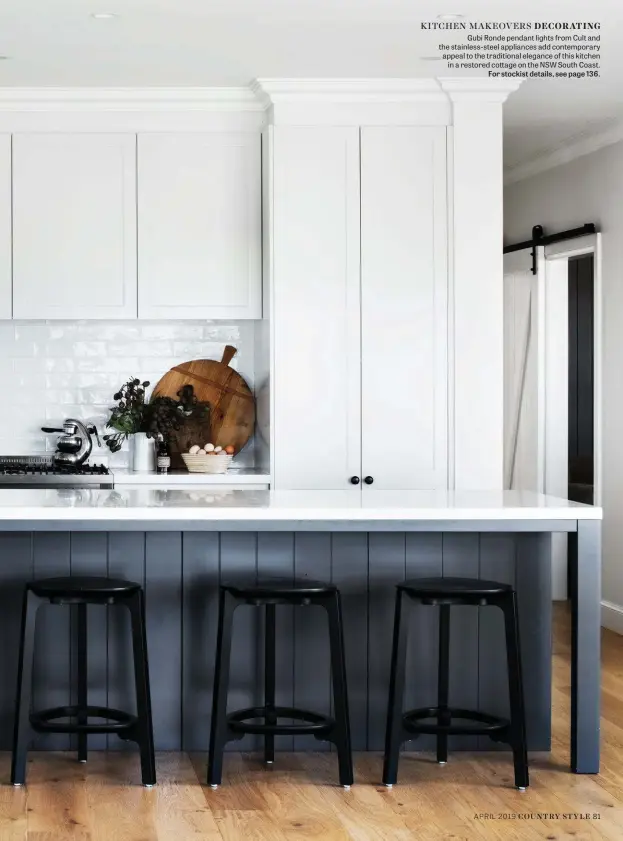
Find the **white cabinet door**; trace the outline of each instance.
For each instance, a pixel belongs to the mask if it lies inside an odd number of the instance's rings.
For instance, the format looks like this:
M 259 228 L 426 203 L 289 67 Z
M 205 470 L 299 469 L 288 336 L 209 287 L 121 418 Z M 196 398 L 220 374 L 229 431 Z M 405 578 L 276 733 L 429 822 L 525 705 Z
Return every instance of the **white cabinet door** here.
M 0 135 L 0 319 L 10 319 L 12 314 L 12 253 L 11 198 L 12 194 L 11 179 L 11 135 Z
M 274 487 L 278 489 L 350 489 L 359 493 L 359 486 L 350 485 L 350 476 L 360 476 L 360 431 L 359 216 L 359 138 L 357 128 L 317 128 L 277 126 L 273 129 L 273 167 L 266 188 L 272 196 L 271 220 L 272 310 L 274 345 L 273 415 L 274 435 Z
M 447 244 L 445 128 L 439 127 L 366 127 L 361 130 L 361 301 L 362 345 L 362 476 L 372 476 L 375 488 L 402 489 L 447 488 Z
M 133 134 L 16 134 L 13 139 L 13 318 L 50 319 L 83 318 L 87 319 L 136 318 L 136 139 Z
M 261 318 L 261 141 L 257 134 L 212 133 L 208 134 L 145 134 L 138 137 L 139 318 Z

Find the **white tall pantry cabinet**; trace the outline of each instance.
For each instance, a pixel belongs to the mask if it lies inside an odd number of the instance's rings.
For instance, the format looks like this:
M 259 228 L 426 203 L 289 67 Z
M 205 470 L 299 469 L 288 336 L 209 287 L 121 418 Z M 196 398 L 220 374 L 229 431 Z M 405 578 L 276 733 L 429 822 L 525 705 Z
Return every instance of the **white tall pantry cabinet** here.
M 381 489 L 447 488 L 447 292 L 446 135 L 444 127 L 308 127 L 276 125 L 272 130 L 272 197 L 274 357 L 274 479 L 276 488 L 341 489 L 369 484 Z

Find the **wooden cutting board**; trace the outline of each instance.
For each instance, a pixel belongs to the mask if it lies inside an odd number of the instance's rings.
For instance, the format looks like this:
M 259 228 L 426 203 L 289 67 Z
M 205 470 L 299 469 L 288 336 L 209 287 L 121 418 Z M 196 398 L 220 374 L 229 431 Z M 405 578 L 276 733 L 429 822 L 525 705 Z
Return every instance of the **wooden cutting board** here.
M 241 375 L 228 365 L 237 352 L 236 348 L 226 345 L 221 361 L 205 359 L 195 360 L 179 364 L 166 373 L 155 386 L 153 396 L 167 396 L 177 400 L 177 393 L 184 385 L 191 384 L 199 402 L 210 404 L 209 421 L 195 422 L 185 430 L 184 436 L 177 435 L 181 450 L 185 452 L 188 442 L 182 436 L 201 446 L 209 442 L 222 446 L 234 445 L 236 455 L 248 441 L 253 433 L 255 420 L 255 401 L 250 388 Z M 197 428 L 197 423 L 203 424 L 203 428 Z M 206 438 L 199 441 L 201 434 Z

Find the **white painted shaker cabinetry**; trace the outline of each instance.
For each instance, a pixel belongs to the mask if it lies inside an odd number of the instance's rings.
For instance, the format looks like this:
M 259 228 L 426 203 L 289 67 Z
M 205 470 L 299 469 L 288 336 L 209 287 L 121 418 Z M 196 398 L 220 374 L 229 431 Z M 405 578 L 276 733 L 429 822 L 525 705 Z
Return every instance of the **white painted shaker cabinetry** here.
M 211 133 L 138 134 L 138 215 L 139 225 L 138 280 L 139 297 L 138 312 L 140 318 L 261 318 L 261 141 L 257 133 Z
M 134 134 L 58 133 L 13 134 L 13 317 L 27 319 L 83 318 L 87 319 L 136 318 L 136 138 Z
M 362 477 L 372 476 L 375 488 L 402 489 L 447 488 L 448 419 L 447 414 L 447 232 L 446 188 L 446 132 L 444 127 L 366 127 L 361 129 L 361 273 Z
M 442 488 L 448 487 L 446 131 L 444 127 L 297 127 L 276 125 L 267 134 L 272 146 L 269 179 L 271 215 L 267 243 L 271 256 L 274 332 L 274 483 L 276 489 L 361 489 L 372 478 L 371 488 L 401 489 Z

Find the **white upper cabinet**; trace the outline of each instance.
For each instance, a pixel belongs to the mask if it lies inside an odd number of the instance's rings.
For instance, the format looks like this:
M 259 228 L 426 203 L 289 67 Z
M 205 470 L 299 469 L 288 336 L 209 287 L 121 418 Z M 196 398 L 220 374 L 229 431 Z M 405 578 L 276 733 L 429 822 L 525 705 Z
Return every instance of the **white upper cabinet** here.
M 408 489 L 447 488 L 447 281 L 446 136 L 445 127 L 368 127 L 361 129 L 361 306 L 362 344 L 362 475 L 374 478 L 373 488 Z
M 0 319 L 10 319 L 12 314 L 12 264 L 11 197 L 12 193 L 11 180 L 11 135 L 0 135 Z
M 274 397 L 274 484 L 277 489 L 357 489 L 349 483 L 350 476 L 360 476 L 360 445 L 359 250 L 359 134 L 356 128 L 309 128 L 278 126 L 273 128 L 272 171 L 265 173 L 265 185 L 272 197 L 272 216 L 264 222 L 271 225 L 272 241 L 267 243 L 272 263 L 274 339 L 274 378 L 271 387 Z
M 138 265 L 140 318 L 261 318 L 261 142 L 258 133 L 214 133 L 205 134 L 145 134 L 138 137 L 138 209 L 139 231 Z
M 14 134 L 13 141 L 13 317 L 23 319 L 115 319 L 136 317 L 136 137 L 129 134 L 33 134 Z

